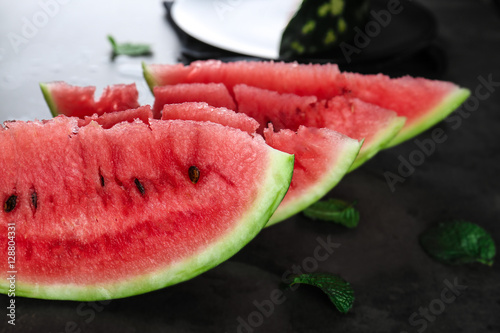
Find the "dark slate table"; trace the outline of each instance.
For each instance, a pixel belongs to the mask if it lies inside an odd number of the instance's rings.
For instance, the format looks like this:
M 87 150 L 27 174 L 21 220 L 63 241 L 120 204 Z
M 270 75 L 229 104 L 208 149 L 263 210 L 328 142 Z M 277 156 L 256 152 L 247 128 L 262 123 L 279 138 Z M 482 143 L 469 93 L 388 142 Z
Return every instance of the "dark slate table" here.
M 308 220 L 301 214 L 265 230 L 236 256 L 212 270 L 185 283 L 144 295 L 113 301 L 89 303 L 16 298 L 17 310 L 16 327 L 8 326 L 6 316 L 7 296 L 0 297 L 4 313 L 0 322 L 1 332 L 357 332 L 500 332 L 500 267 L 497 262 L 491 267 L 479 265 L 447 266 L 431 260 L 419 246 L 418 235 L 433 223 L 450 219 L 465 219 L 479 224 L 490 231 L 498 246 L 500 242 L 500 175 L 500 92 L 500 15 L 492 1 L 455 0 L 421 1 L 433 14 L 437 23 L 437 37 L 430 50 L 383 66 L 383 70 L 393 74 L 407 73 L 448 80 L 471 89 L 473 98 L 461 113 L 455 113 L 453 121 L 440 123 L 433 128 L 443 130 L 446 139 L 435 145 L 435 150 L 391 189 L 384 176 L 389 172 L 397 174 L 401 159 L 407 159 L 420 149 L 415 139 L 383 152 L 344 179 L 327 197 L 357 199 L 361 216 L 360 225 L 352 231 L 329 223 Z M 108 84 L 137 82 L 142 104 L 153 100 L 141 75 L 140 62 L 175 63 L 179 61 L 181 46 L 160 2 L 45 0 L 0 3 L 0 101 L 0 120 L 46 118 L 51 117 L 38 87 L 40 81 L 64 80 L 79 85 L 96 85 L 99 91 Z M 297 269 L 339 274 L 350 282 L 355 289 L 356 299 L 353 309 L 346 315 L 338 313 L 320 291 L 304 285 L 293 291 L 278 292 L 283 275 Z M 153 44 L 154 56 L 147 58 L 119 57 L 111 62 L 106 34 L 112 34 L 119 40 L 147 42 Z M 432 129 L 415 138 L 421 141 L 431 138 Z

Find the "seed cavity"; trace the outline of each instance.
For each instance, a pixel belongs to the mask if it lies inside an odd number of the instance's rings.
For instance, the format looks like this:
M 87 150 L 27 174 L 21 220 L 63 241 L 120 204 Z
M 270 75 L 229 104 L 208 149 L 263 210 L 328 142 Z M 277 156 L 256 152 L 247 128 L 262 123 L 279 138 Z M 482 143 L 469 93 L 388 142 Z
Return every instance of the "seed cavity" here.
M 145 189 L 144 187 L 136 177 L 134 181 L 134 182 L 136 186 L 141 194 L 142 195 L 146 194 L 145 193 Z
M 4 206 L 4 211 L 8 213 L 9 212 L 13 211 L 15 209 L 17 201 L 17 197 L 16 195 L 12 195 L 5 201 Z
M 99 174 L 101 187 L 104 187 L 105 185 L 105 180 L 103 176 L 100 167 L 99 169 Z
M 116 176 L 115 179 L 114 178 L 116 184 L 123 189 L 125 189 L 121 180 L 119 180 Z
M 31 203 L 35 210 L 37 209 L 37 195 L 36 191 L 32 190 L 34 191 L 31 194 Z
M 200 175 L 200 170 L 195 166 L 191 166 L 188 171 L 189 177 L 192 183 L 195 184 L 199 181 Z

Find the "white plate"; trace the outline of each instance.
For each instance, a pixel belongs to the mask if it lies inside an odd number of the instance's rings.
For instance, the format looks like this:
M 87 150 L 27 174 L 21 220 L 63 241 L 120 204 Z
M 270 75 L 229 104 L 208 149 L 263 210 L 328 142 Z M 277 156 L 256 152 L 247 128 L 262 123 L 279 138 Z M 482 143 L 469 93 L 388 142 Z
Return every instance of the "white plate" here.
M 297 9 L 302 0 L 176 0 L 172 7 L 172 18 L 179 27 L 188 34 L 197 39 L 208 44 L 230 51 L 253 56 L 274 59 L 279 58 L 279 47 L 282 33 Z

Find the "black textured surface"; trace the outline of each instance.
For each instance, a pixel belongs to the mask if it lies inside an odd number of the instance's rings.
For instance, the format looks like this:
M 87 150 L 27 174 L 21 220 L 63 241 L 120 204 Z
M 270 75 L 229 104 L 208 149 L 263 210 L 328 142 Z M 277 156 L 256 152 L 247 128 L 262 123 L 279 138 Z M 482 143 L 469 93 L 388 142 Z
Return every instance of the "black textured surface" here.
M 239 318 L 256 327 L 239 328 L 242 332 L 500 332 L 500 265 L 498 261 L 491 267 L 477 265 L 447 266 L 431 260 L 418 245 L 418 235 L 431 224 L 452 218 L 465 219 L 479 224 L 492 233 L 495 243 L 500 247 L 500 174 L 500 91 L 498 84 L 492 93 L 469 112 L 455 113 L 452 122 L 443 122 L 434 127 L 445 131 L 446 138 L 425 161 L 391 191 L 384 177 L 385 171 L 397 174 L 400 156 L 406 159 L 419 148 L 414 139 L 383 152 L 345 178 L 328 196 L 358 201 L 361 218 L 359 226 L 353 230 L 322 222 L 309 220 L 299 215 L 265 230 L 237 255 L 217 268 L 187 282 L 148 294 L 100 304 L 16 298 L 17 314 L 15 328 L 7 324 L 6 309 L 8 297 L 0 295 L 0 332 L 238 332 Z M 51 116 L 37 85 L 39 81 L 64 80 L 74 84 L 95 84 L 100 89 L 108 84 L 136 82 L 140 88 L 141 102 L 151 104 L 152 98 L 141 76 L 140 61 L 175 63 L 178 59 L 180 47 L 176 36 L 165 19 L 162 3 L 107 1 L 68 2 L 32 37 L 15 51 L 9 40 L 11 33 L 22 34 L 23 16 L 30 20 L 41 8 L 37 1 L 2 2 L 0 26 L 0 120 L 46 118 Z M 491 1 L 454 0 L 421 1 L 435 16 L 438 26 L 436 45 L 443 50 L 448 64 L 439 72 L 419 60 L 399 63 L 394 73 L 404 72 L 452 81 L 471 89 L 474 96 L 483 76 L 500 83 L 500 18 Z M 339 314 L 325 296 L 313 288 L 303 286 L 295 291 L 285 291 L 271 312 L 268 301 L 278 294 L 282 276 L 294 266 L 339 274 L 353 285 L 356 297 L 353 309 L 346 315 Z M 152 43 L 154 55 L 148 58 L 118 58 L 110 62 L 110 46 L 105 38 L 109 32 L 118 40 Z M 337 244 L 330 256 L 320 250 L 316 268 L 313 260 L 315 249 L 328 240 Z M 447 286 L 447 281 L 468 287 L 464 290 L 441 294 Z M 430 306 L 436 315 L 429 312 L 426 320 L 418 312 Z M 431 130 L 416 137 L 420 142 L 431 137 Z

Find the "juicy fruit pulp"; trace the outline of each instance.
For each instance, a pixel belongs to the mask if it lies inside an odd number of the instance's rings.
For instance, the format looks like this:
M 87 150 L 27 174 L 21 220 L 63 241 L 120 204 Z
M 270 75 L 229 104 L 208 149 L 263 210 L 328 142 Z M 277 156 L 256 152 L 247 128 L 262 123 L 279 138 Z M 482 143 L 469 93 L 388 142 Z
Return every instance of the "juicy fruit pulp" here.
M 108 112 L 104 113 L 99 116 L 96 113 L 91 116 L 85 116 L 81 119 L 78 120 L 78 126 L 81 127 L 87 125 L 92 121 L 94 121 L 101 125 L 105 130 L 121 122 L 133 122 L 136 118 L 146 124 L 149 124 L 149 120 L 153 117 L 152 109 L 148 106 L 143 106 L 136 109 L 131 109 L 122 111 Z
M 60 116 L 45 122 L 11 122 L 0 128 L 0 163 L 3 171 L 0 175 L 0 196 L 4 207 L 0 214 L 0 232 L 6 236 L 8 222 L 16 225 L 16 295 L 52 299 L 92 300 L 124 297 L 157 289 L 191 278 L 211 268 L 230 257 L 255 236 L 266 223 L 287 191 L 293 167 L 293 156 L 269 148 L 260 137 L 252 137 L 244 132 L 217 124 L 178 120 L 120 123 L 106 130 L 95 121 L 79 128 L 77 119 Z M 7 237 L 0 237 L 0 246 L 7 249 Z M 2 292 L 8 291 L 7 280 L 0 284 Z M 6 260 L 1 266 L 5 271 L 9 271 Z
M 165 104 L 171 104 L 187 102 L 205 102 L 215 107 L 224 107 L 232 110 L 236 110 L 236 106 L 226 87 L 223 84 L 211 83 L 209 84 L 180 84 L 175 86 L 165 87 L 155 87 L 154 89 L 155 101 L 153 109 L 154 117 L 158 119 L 161 117 L 161 112 Z M 198 96 L 204 96 L 204 100 L 200 100 Z
M 256 120 L 245 115 L 236 113 L 232 110 L 225 108 L 217 108 L 202 102 L 185 102 L 187 103 L 173 104 L 165 104 L 161 113 L 163 120 L 170 120 L 177 119 L 201 121 L 208 121 L 213 122 L 234 128 L 237 128 L 250 134 L 250 135 L 255 134 L 260 124 Z

